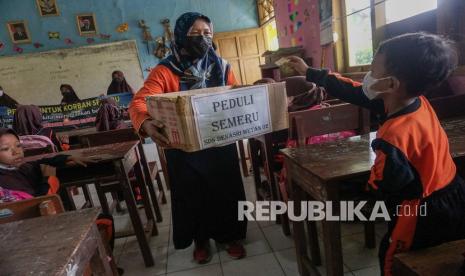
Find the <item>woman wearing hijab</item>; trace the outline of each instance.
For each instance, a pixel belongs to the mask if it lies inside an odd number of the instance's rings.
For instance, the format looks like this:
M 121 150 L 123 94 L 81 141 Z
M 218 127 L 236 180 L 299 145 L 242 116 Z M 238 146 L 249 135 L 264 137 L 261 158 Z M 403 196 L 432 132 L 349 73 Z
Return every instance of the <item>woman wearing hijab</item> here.
M 114 71 L 112 74 L 112 81 L 107 90 L 107 95 L 122 93 L 130 93 L 134 94 L 134 90 L 132 88 L 127 82 L 122 71 Z
M 186 248 L 195 242 L 194 259 L 199 263 L 207 263 L 211 258 L 209 239 L 213 239 L 218 242 L 227 244 L 227 253 L 234 259 L 245 257 L 245 249 L 239 241 L 246 238 L 247 221 L 237 221 L 238 201 L 246 200 L 238 161 L 236 144 L 225 146 L 190 153 L 175 149 L 165 150 L 171 187 L 173 230 L 174 245 L 176 249 Z M 180 16 L 176 22 L 172 47 L 172 54 L 162 61 L 151 72 L 143 87 L 134 97 L 129 109 L 130 115 L 134 126 L 141 135 L 151 137 L 158 145 L 169 148 L 169 142 L 163 134 L 163 124 L 150 116 L 147 111 L 145 97 L 163 93 L 218 86 L 234 85 L 236 81 L 230 65 L 216 54 L 212 46 L 213 28 L 209 18 L 199 13 L 189 12 Z
M 99 109 L 96 116 L 96 127 L 97 131 L 105 131 L 123 128 L 123 125 L 121 117 L 121 112 L 116 102 L 113 98 L 108 97 L 101 100 Z
M 60 90 L 63 97 L 61 101 L 62 106 L 63 105 L 76 103 L 80 101 L 80 100 L 76 93 L 70 84 L 63 84 L 60 86 Z
M 55 132 L 50 128 L 44 128 L 42 122 L 42 114 L 39 107 L 34 105 L 18 105 L 15 113 L 13 119 L 13 129 L 19 136 L 28 135 L 37 135 L 44 136 L 50 139 L 60 152 L 68 148 L 68 145 L 61 143 L 57 137 Z
M 0 85 L 0 106 L 5 106 L 11 109 L 15 109 L 18 104 L 18 102 L 11 97 L 5 93 L 4 92 L 3 88 Z

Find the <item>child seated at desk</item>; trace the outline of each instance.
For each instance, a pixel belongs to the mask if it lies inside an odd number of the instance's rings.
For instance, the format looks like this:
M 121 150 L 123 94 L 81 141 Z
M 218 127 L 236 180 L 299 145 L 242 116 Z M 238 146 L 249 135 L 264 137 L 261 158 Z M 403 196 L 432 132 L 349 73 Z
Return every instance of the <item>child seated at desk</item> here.
M 106 131 L 124 128 L 124 123 L 122 119 L 122 113 L 118 106 L 117 102 L 113 98 L 109 97 L 106 97 L 100 100 L 100 106 L 97 113 L 96 118 L 96 127 L 97 131 Z
M 60 190 L 59 182 L 55 175 L 55 171 L 54 167 L 59 167 L 74 164 L 85 166 L 88 160 L 83 159 L 67 155 L 56 155 L 50 158 L 44 158 L 34 162 L 23 163 L 24 154 L 23 149 L 20 143 L 19 137 L 12 129 L 0 128 L 0 186 L 4 189 L 25 193 L 33 197 L 51 194 L 55 194 Z
M 67 137 L 58 139 L 57 135 L 52 128 L 47 128 L 43 127 L 42 113 L 39 107 L 34 105 L 18 105 L 13 120 L 13 128 L 17 134 L 21 136 L 26 135 L 35 135 L 44 136 L 50 139 L 59 151 L 68 150 L 69 148 Z
M 448 139 L 431 105 L 423 95 L 443 82 L 457 66 L 457 54 L 451 42 L 439 36 L 425 33 L 412 33 L 398 36 L 380 44 L 371 66 L 371 71 L 364 77 L 363 86 L 356 86 L 349 80 L 324 70 L 309 68 L 302 59 L 295 57 L 290 58 L 290 65 L 309 80 L 325 87 L 329 94 L 350 103 L 368 108 L 382 120 L 382 124 L 372 145 L 376 157 L 368 183 L 371 188 L 383 198 L 391 215 L 391 220 L 388 224 L 388 232 L 381 242 L 379 253 L 382 275 L 391 275 L 393 255 L 400 252 L 433 246 L 445 242 L 465 238 L 465 182 L 458 176 L 456 167 L 449 151 Z M 418 210 L 420 206 L 426 206 L 426 215 L 421 215 L 414 212 L 404 214 L 402 210 Z
M 45 158 L 32 162 L 23 163 L 24 153 L 18 136 L 12 129 L 0 128 L 0 202 L 17 201 L 31 198 L 39 196 L 55 194 L 65 192 L 64 189 L 60 189 L 60 184 L 58 179 L 55 175 L 55 167 L 60 167 L 70 165 L 79 165 L 83 166 L 92 161 L 84 158 L 80 158 L 68 155 L 56 155 L 50 158 Z M 105 242 L 109 244 L 111 249 L 113 249 L 114 243 L 114 234 L 113 219 L 111 215 L 107 214 L 101 214 L 96 222 L 99 227 L 105 229 L 107 239 Z M 122 269 L 118 269 L 121 273 Z

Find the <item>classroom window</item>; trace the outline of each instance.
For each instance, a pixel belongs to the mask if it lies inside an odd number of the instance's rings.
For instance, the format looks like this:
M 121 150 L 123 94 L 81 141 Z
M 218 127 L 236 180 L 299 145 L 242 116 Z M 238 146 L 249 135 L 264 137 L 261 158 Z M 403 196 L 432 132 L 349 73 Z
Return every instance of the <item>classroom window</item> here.
M 378 28 L 385 25 L 411 17 L 415 16 L 422 13 L 437 9 L 438 0 L 341 0 L 341 5 L 343 14 L 344 32 L 345 39 L 344 41 L 345 63 L 346 71 L 366 71 L 373 58 L 373 40 L 372 38 L 374 25 Z M 371 18 L 373 13 L 376 18 Z
M 274 51 L 279 49 L 279 44 L 277 32 L 276 21 L 274 18 L 271 20 L 263 26 L 264 35 L 266 40 L 266 46 L 267 50 L 269 50 Z
M 257 4 L 259 19 L 260 26 L 264 25 L 270 21 L 275 17 L 274 8 L 274 0 L 257 0 Z
M 356 67 L 370 64 L 373 56 L 372 35 L 370 0 L 345 0 L 345 5 L 343 5 L 345 12 L 346 45 L 345 46 L 348 59 L 348 67 Z
M 407 0 L 409 1 L 401 0 L 386 0 L 385 7 L 385 12 L 386 24 L 402 20 L 437 8 L 437 0 Z

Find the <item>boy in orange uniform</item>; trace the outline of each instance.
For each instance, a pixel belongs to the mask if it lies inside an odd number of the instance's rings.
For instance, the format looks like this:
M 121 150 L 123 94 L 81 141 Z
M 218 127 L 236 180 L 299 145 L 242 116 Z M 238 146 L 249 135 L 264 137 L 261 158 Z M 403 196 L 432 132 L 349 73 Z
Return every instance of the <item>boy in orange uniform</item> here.
M 372 63 L 371 71 L 365 76 L 362 87 L 325 70 L 309 68 L 300 58 L 292 57 L 289 62 L 293 68 L 301 74 L 305 74 L 308 80 L 326 88 L 328 93 L 347 102 L 368 108 L 381 119 L 382 124 L 372 145 L 376 157 L 368 183 L 374 191 L 383 197 L 391 215 L 387 233 L 381 243 L 379 253 L 382 275 L 391 275 L 393 257 L 395 253 L 437 245 L 444 242 L 465 238 L 465 183 L 457 174 L 456 167 L 450 154 L 448 139 L 432 107 L 423 94 L 429 90 L 436 87 L 447 78 L 457 65 L 457 54 L 450 42 L 439 36 L 423 33 L 412 33 L 399 36 L 381 43 Z M 417 212 L 403 213 L 402 210 L 418 210 L 420 206 L 426 206 L 426 215 L 420 216 Z

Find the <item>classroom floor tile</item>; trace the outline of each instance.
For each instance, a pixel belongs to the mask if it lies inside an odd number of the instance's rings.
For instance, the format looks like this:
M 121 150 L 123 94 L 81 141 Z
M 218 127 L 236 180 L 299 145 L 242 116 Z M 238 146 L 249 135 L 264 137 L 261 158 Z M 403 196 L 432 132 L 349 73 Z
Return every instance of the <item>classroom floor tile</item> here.
M 358 270 L 356 270 L 352 271 L 353 275 L 356 276 L 366 276 L 381 275 L 380 269 L 378 265 Z
M 170 226 L 168 225 L 169 226 L 164 226 L 158 227 L 159 235 L 155 236 L 150 239 L 149 244 L 151 248 L 155 248 L 167 246 L 170 238 Z M 124 251 L 127 252 L 140 252 L 140 250 L 138 242 L 136 236 L 132 236 L 127 238 L 127 240 Z
M 282 229 L 281 225 L 276 225 L 275 223 L 275 225 L 263 228 L 263 231 L 267 240 L 270 244 L 273 250 L 274 251 L 278 251 L 295 247 L 294 242 L 294 241 L 291 236 L 285 236 Z
M 243 259 L 225 263 L 222 264 L 224 276 L 234 276 L 238 275 L 245 276 L 281 276 L 285 275 L 279 263 L 273 253 L 263 255 L 248 257 Z
M 349 245 L 343 246 L 343 253 L 344 263 L 348 266 L 351 271 L 378 265 L 378 248 L 370 249 L 365 248 L 364 243 L 364 233 L 360 234 L 355 234 L 346 238 L 343 242 L 346 241 L 346 244 L 351 244 Z M 376 243 L 379 244 L 379 239 Z
M 296 258 L 296 253 L 295 248 L 290 248 L 288 249 L 287 249 L 275 252 L 274 253 L 286 276 L 297 276 L 299 275 L 297 263 Z
M 207 265 L 200 267 L 188 270 L 175 272 L 172 273 L 168 273 L 167 276 L 222 276 L 223 274 L 222 268 L 220 264 L 215 264 L 211 265 Z
M 171 243 L 168 250 L 168 258 L 167 273 L 197 268 L 201 266 L 216 264 L 220 262 L 219 255 L 216 247 L 214 242 L 210 241 L 212 257 L 211 261 L 207 264 L 203 265 L 200 265 L 193 260 L 193 251 L 194 247 L 193 243 L 189 248 L 179 250 L 175 250 L 173 245 Z
M 363 223 L 360 223 L 352 222 L 350 223 L 341 223 L 341 236 L 343 237 L 349 235 L 355 234 L 362 233 L 364 232 L 364 228 Z
M 296 261 L 293 237 L 287 237 L 283 234 L 281 226 L 274 221 L 248 221 L 247 239 L 243 242 L 247 252 L 247 257 L 240 260 L 234 260 L 230 258 L 225 250 L 225 245 L 217 244 L 212 240 L 210 241 L 213 257 L 210 263 L 204 265 L 200 265 L 193 261 L 193 245 L 187 249 L 179 250 L 174 249 L 172 238 L 171 196 L 167 190 L 167 204 L 159 204 L 163 217 L 163 222 L 157 224 L 159 235 L 152 237 L 149 243 L 156 263 L 154 267 L 146 268 L 144 264 L 137 240 L 134 236 L 115 240 L 114 252 L 117 265 L 125 270 L 125 275 L 154 275 L 187 276 L 203 275 L 210 276 L 233 276 L 237 275 L 264 276 L 295 276 L 299 275 Z M 344 264 L 344 275 L 356 276 L 363 275 L 379 275 L 377 249 L 368 249 L 364 248 L 363 223 L 342 223 L 341 230 Z M 114 218 L 116 231 L 126 230 L 132 228 L 128 213 L 125 211 L 121 213 L 115 213 Z M 253 181 L 253 176 L 244 179 L 246 197 L 250 200 L 255 200 L 255 187 Z M 386 223 L 378 223 L 376 227 L 377 243 L 386 231 Z M 74 197 L 77 206 L 81 206 L 84 202 L 82 191 Z M 95 205 L 99 205 L 93 185 L 89 185 Z M 322 265 L 317 268 L 322 275 L 326 275 L 326 267 Z M 320 249 L 324 263 L 324 247 L 320 237 Z M 145 210 L 139 209 L 142 215 Z M 321 223 L 318 223 L 318 228 L 321 229 Z
M 130 252 L 126 252 L 121 255 L 117 263 L 117 266 L 122 268 L 125 270 L 124 274 L 125 276 L 138 275 L 165 275 L 167 270 L 167 257 L 168 247 L 164 246 L 166 247 L 152 248 L 152 253 L 154 257 L 155 261 L 155 266 L 151 267 L 145 267 L 144 262 L 142 256 L 139 251 Z
M 128 238 L 122 238 L 120 239 L 115 239 L 115 242 L 113 252 L 114 257 L 116 261 L 117 263 L 119 259 L 119 258 L 122 254 L 124 251 L 127 239 Z
M 276 224 L 276 222 L 272 221 L 257 221 L 257 222 L 261 228 L 267 228 L 265 227 L 275 226 Z
M 246 239 L 243 243 L 247 253 L 247 257 L 251 257 L 253 256 L 260 255 L 268 253 L 271 253 L 271 249 L 261 229 L 257 227 L 253 229 L 248 230 Z M 226 245 L 221 244 L 217 244 L 220 254 L 221 262 L 224 263 L 235 260 L 230 258 L 226 251 Z

